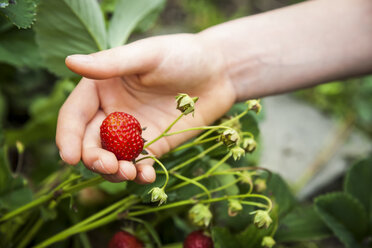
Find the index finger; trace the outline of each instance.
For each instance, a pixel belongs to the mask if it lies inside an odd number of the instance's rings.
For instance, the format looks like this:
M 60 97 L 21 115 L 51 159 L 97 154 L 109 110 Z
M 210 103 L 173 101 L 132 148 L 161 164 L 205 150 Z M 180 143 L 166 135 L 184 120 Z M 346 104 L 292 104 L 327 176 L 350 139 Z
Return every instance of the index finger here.
M 56 143 L 60 151 L 60 155 L 62 160 L 69 164 L 77 164 L 81 158 L 82 142 L 87 123 L 93 118 L 99 107 L 99 100 L 95 84 L 93 80 L 83 78 L 70 95 L 60 109 L 57 123 L 56 138 Z

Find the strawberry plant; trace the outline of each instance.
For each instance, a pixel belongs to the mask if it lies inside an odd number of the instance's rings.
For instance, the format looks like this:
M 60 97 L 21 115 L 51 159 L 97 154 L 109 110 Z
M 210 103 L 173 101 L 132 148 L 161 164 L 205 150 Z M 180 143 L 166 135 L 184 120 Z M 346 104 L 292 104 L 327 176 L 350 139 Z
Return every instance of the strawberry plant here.
M 64 61 L 69 54 L 87 54 L 125 44 L 132 33 L 145 30 L 150 27 L 164 6 L 165 0 L 36 0 L 0 0 L 0 189 L 0 247 L 216 247 L 227 248 L 284 247 L 310 247 L 321 243 L 308 243 L 334 237 L 348 247 L 358 248 L 371 244 L 371 158 L 352 166 L 346 177 L 343 191 L 318 196 L 312 204 L 299 204 L 285 181 L 278 175 L 258 166 L 258 155 L 261 148 L 259 126 L 261 103 L 257 100 L 236 104 L 226 115 L 212 125 L 173 131 L 174 125 L 187 115 L 191 117 L 201 104 L 197 96 L 177 95 L 172 108 L 178 109 L 179 115 L 159 136 L 147 142 L 141 138 L 143 128 L 134 116 L 116 112 L 108 115 L 100 128 L 102 147 L 113 152 L 119 158 L 137 163 L 144 160 L 153 160 L 157 176 L 155 183 L 143 186 L 134 182 L 111 183 L 86 168 L 81 162 L 75 167 L 64 165 L 60 160 L 54 142 L 58 109 L 78 82 L 78 77 L 66 68 Z M 181 135 L 196 130 L 203 133 L 160 157 L 145 152 L 150 145 L 168 136 Z M 370 118 L 365 118 L 363 125 L 367 130 Z M 212 5 L 211 1 L 203 1 L 200 5 Z

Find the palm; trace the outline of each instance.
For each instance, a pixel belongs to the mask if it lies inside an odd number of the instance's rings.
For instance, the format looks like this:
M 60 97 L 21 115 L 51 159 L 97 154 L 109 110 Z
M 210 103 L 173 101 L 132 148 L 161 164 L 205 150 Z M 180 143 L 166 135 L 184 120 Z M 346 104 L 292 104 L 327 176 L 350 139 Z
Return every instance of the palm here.
M 227 76 L 221 73 L 221 59 L 212 52 L 205 51 L 204 47 L 189 37 L 179 37 L 175 36 L 164 40 L 156 38 L 149 41 L 156 53 L 142 57 L 143 66 L 129 68 L 125 67 L 121 73 L 114 69 L 111 61 L 106 62 L 98 68 L 91 68 L 84 65 L 69 66 L 75 71 L 93 78 L 100 78 L 101 80 L 84 78 L 71 95 L 62 108 L 57 129 L 57 143 L 61 144 L 66 137 L 62 136 L 64 126 L 77 129 L 75 133 L 81 133 L 82 147 L 81 156 L 87 167 L 101 173 L 108 174 L 116 174 L 112 176 L 106 176 L 109 180 L 118 181 L 134 178 L 128 175 L 129 165 L 119 161 L 119 172 L 117 166 L 118 162 L 112 153 L 101 149 L 99 133 L 99 127 L 103 119 L 111 112 L 120 111 L 129 113 L 136 117 L 143 127 L 147 127 L 142 136 L 147 140 L 152 140 L 163 132 L 180 114 L 176 107 L 174 97 L 179 93 L 185 93 L 199 97 L 194 117 L 190 115 L 185 116 L 174 126 L 174 130 L 178 130 L 207 124 L 211 123 L 226 112 L 235 100 L 235 94 Z M 160 156 L 189 138 L 196 133 L 186 133 L 161 139 L 148 148 L 151 153 Z M 74 111 L 84 115 L 85 120 L 76 123 L 77 127 L 67 121 Z M 153 181 L 145 178 L 138 179 L 139 170 L 141 165 L 137 165 L 137 178 L 140 183 Z M 93 164 L 96 160 L 103 161 L 104 166 L 98 169 Z M 118 51 L 107 50 L 110 58 L 114 57 Z M 120 177 L 120 166 L 126 166 L 126 172 L 121 171 Z M 174 43 L 186 48 L 170 47 Z M 90 104 L 84 104 L 84 98 L 89 98 Z M 148 41 L 144 41 L 142 45 L 148 45 Z M 80 127 L 85 122 L 86 127 Z

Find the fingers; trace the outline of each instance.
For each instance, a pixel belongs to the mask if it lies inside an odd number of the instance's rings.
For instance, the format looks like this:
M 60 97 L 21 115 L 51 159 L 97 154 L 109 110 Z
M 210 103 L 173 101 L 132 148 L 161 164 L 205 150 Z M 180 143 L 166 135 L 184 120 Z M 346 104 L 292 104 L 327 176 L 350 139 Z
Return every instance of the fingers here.
M 137 179 L 135 181 L 142 184 L 154 182 L 156 176 L 152 164 L 153 164 L 152 160 L 145 160 L 138 164 L 134 165 L 130 162 L 126 161 L 118 161 L 113 153 L 101 148 L 100 133 L 100 125 L 106 116 L 102 111 L 98 111 L 95 117 L 87 125 L 83 141 L 82 158 L 84 163 L 87 168 L 98 173 L 102 174 L 105 179 L 114 182 L 118 182 Z
M 109 175 L 102 175 L 105 179 L 111 182 L 120 182 L 130 180 L 134 180 L 136 177 L 137 173 L 136 168 L 131 162 L 125 161 L 119 161 L 119 168 L 117 172 L 113 174 Z
M 156 174 L 154 169 L 152 163 L 148 163 L 142 162 L 144 163 L 136 164 L 137 174 L 135 181 L 136 182 L 140 184 L 148 184 L 154 182 L 156 178 Z
M 82 152 L 82 159 L 84 163 L 87 168 L 98 173 L 105 174 L 113 174 L 117 172 L 119 168 L 118 161 L 113 153 L 101 148 L 100 133 L 100 126 L 102 122 L 106 116 L 102 111 L 98 111 L 94 118 L 87 125 L 83 141 Z
M 113 77 L 118 77 L 126 75 L 143 73 L 152 70 L 160 61 L 160 51 L 159 46 L 155 46 L 156 42 L 151 42 L 157 39 L 152 38 L 138 41 L 124 46 L 118 47 L 88 55 L 71 55 L 66 58 L 65 62 L 68 68 L 74 72 L 88 78 L 97 79 L 105 79 Z
M 69 164 L 75 164 L 79 162 L 81 158 L 82 141 L 87 123 L 90 121 L 97 111 L 99 104 L 99 102 L 95 86 L 93 81 L 86 79 L 82 79 L 63 105 L 59 112 L 56 134 L 56 143 L 59 149 L 62 160 Z

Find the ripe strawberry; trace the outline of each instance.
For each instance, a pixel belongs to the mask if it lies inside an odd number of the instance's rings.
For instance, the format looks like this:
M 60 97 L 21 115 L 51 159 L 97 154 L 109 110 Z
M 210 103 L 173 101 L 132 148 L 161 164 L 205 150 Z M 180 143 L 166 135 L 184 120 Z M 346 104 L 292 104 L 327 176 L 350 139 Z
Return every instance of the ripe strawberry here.
M 118 160 L 125 160 L 130 161 L 136 158 L 143 151 L 144 141 L 141 136 L 142 132 L 141 126 L 137 120 L 132 116 L 123 112 L 114 112 L 109 114 L 102 123 L 100 130 L 101 143 L 103 148 L 114 153 Z
M 213 242 L 211 238 L 209 236 L 205 235 L 203 231 L 202 230 L 198 230 L 198 231 L 191 232 L 186 238 L 184 241 L 183 248 L 213 248 Z
M 109 243 L 108 248 L 144 248 L 144 244 L 131 234 L 125 231 L 119 231 L 113 236 Z

